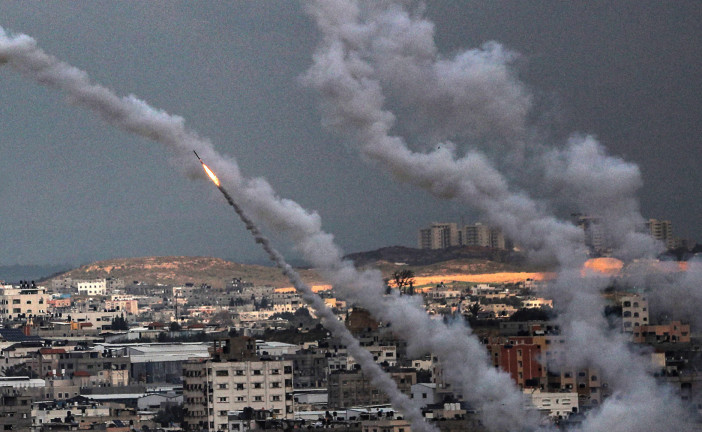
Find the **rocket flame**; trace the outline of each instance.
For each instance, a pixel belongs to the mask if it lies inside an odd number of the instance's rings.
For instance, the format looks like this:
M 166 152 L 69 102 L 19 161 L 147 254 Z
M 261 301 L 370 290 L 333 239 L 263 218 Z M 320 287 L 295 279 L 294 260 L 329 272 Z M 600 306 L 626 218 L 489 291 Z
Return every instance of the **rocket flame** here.
M 207 165 L 202 162 L 202 165 L 205 171 L 209 177 L 215 184 L 218 188 L 220 186 L 220 182 L 218 178 L 210 169 Z

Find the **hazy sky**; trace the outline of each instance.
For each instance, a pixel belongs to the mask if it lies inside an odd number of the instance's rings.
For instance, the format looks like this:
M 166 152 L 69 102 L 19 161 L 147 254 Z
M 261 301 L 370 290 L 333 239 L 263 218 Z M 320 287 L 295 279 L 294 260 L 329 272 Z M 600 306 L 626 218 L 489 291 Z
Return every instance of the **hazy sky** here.
M 156 107 L 184 117 L 188 126 L 212 140 L 220 152 L 235 157 L 247 176 L 264 176 L 283 195 L 321 213 L 325 227 L 348 253 L 396 244 L 415 246 L 417 229 L 433 221 L 476 221 L 480 216 L 465 206 L 441 201 L 394 181 L 358 156 L 340 137 L 321 128 L 318 100 L 313 91 L 300 85 L 299 77 L 308 67 L 319 34 L 297 1 L 253 2 L 0 2 L 0 27 L 34 37 L 45 51 L 88 72 L 94 80 L 124 95 L 132 93 Z M 640 195 L 643 216 L 673 220 L 675 234 L 702 240 L 699 216 L 702 212 L 702 146 L 702 4 L 698 2 L 610 1 L 573 2 L 455 1 L 430 1 L 426 13 L 436 24 L 437 43 L 446 54 L 496 39 L 522 55 L 515 66 L 538 102 L 532 116 L 546 138 L 556 143 L 572 132 L 594 133 L 613 153 L 640 165 L 645 183 Z M 209 255 L 245 261 L 262 261 L 262 255 L 219 194 L 209 183 L 189 181 L 173 169 L 162 146 L 109 127 L 87 111 L 67 104 L 61 94 L 28 81 L 9 68 L 0 68 L 0 264 L 74 263 L 117 257 L 156 255 Z M 284 241 L 280 249 L 290 254 Z

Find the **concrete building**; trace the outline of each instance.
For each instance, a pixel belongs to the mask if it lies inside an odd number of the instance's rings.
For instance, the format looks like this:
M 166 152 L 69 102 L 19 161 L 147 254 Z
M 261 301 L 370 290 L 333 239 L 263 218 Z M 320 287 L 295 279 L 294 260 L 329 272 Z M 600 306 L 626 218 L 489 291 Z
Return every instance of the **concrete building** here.
M 77 288 L 79 294 L 90 296 L 102 296 L 106 295 L 107 291 L 107 283 L 106 279 L 95 279 L 91 280 L 87 280 L 75 281 L 75 285 Z
M 437 392 L 436 383 L 418 383 L 411 386 L 411 398 L 422 408 L 442 402 L 442 398 Z
M 418 248 L 423 249 L 442 249 L 454 246 L 459 246 L 463 243 L 462 238 L 462 234 L 456 223 L 434 223 L 428 228 L 420 229 L 418 239 Z
M 30 432 L 32 422 L 31 417 L 32 397 L 23 390 L 9 386 L 0 385 L 0 430 L 6 430 Z
M 676 247 L 676 240 L 673 235 L 672 223 L 668 220 L 649 219 L 646 223 L 646 227 L 653 238 L 657 240 L 662 241 L 667 249 L 672 249 Z
M 577 413 L 579 409 L 578 394 L 573 392 L 543 392 L 536 389 L 534 390 L 526 390 L 525 393 L 529 399 L 530 405 L 541 411 L 548 413 L 548 416 L 557 419 L 563 419 L 568 418 L 572 413 Z
M 512 379 L 520 389 L 529 388 L 538 388 L 545 379 L 546 375 L 546 371 L 540 362 L 542 353 L 541 347 L 536 343 L 532 337 L 525 337 L 518 336 L 507 338 L 498 338 L 486 346 L 490 354 L 493 365 L 509 373 Z
M 502 231 L 498 228 L 493 228 L 478 222 L 471 225 L 465 225 L 462 230 L 463 233 L 462 238 L 463 238 L 462 245 L 467 246 L 489 247 L 495 249 L 506 249 L 506 242 Z
M 389 398 L 380 390 L 374 387 L 369 380 L 359 368 L 352 371 L 339 371 L 329 374 L 328 379 L 329 409 L 346 408 L 356 406 L 389 404 Z M 411 394 L 412 385 L 416 384 L 416 372 L 412 369 L 403 370 L 389 371 L 390 376 L 397 384 L 400 391 L 408 395 Z
M 5 285 L 0 288 L 0 318 L 4 320 L 10 320 L 20 318 L 28 318 L 47 315 L 47 308 L 49 305 L 50 295 L 47 294 L 45 288 L 41 286 L 37 286 L 33 283 L 23 282 L 18 285 Z
M 648 300 L 644 297 L 637 294 L 633 294 L 628 296 L 624 296 L 620 298 L 622 309 L 622 330 L 629 333 L 634 332 L 637 327 L 647 325 L 649 324 L 649 309 Z
M 472 225 L 465 225 L 463 228 L 463 244 L 467 246 L 471 246 L 490 247 L 491 243 L 490 227 L 481 223 L 477 223 Z
M 690 325 L 677 321 L 672 322 L 664 325 L 643 325 L 634 327 L 633 332 L 634 342 L 641 343 L 655 344 L 664 343 L 688 343 L 691 341 L 690 332 Z
M 296 353 L 285 355 L 285 359 L 293 362 L 294 381 L 294 389 L 322 388 L 326 388 L 327 382 L 327 356 L 325 352 L 310 350 L 301 350 Z
M 228 426 L 228 412 L 233 411 L 242 411 L 248 407 L 258 410 L 272 411 L 274 417 L 280 419 L 293 419 L 293 383 L 292 360 L 264 360 L 257 357 L 255 340 L 242 337 L 216 341 L 212 352 L 213 356 L 210 360 L 197 359 L 189 360 L 183 364 L 183 389 L 185 416 L 183 430 L 226 430 Z

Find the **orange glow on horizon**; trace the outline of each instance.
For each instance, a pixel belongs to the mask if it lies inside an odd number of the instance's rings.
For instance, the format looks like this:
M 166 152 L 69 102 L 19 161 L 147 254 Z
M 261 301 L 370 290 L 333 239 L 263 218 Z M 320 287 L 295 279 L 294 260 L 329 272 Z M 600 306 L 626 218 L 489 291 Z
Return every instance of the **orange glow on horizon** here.
M 513 283 L 522 282 L 528 279 L 539 281 L 553 279 L 555 274 L 547 272 L 500 272 L 498 273 L 474 274 L 452 274 L 425 276 L 418 276 L 414 278 L 414 285 L 418 286 L 441 283 L 442 282 L 461 282 L 484 283 Z
M 624 266 L 622 261 L 615 258 L 605 257 L 593 258 L 586 261 L 583 266 L 581 273 L 584 277 L 588 272 L 611 276 L 618 275 Z

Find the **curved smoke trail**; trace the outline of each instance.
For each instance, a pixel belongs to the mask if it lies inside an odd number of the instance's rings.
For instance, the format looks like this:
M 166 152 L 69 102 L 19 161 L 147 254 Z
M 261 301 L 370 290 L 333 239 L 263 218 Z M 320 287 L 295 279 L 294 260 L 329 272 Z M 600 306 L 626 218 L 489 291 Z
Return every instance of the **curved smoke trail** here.
M 397 295 L 384 296 L 385 286 L 379 271 L 358 271 L 349 260 L 344 260 L 341 250 L 333 243 L 333 236 L 321 230 L 321 221 L 318 215 L 307 211 L 293 201 L 279 198 L 264 179 L 247 179 L 242 176 L 235 161 L 223 157 L 216 152 L 210 142 L 185 128 L 183 118 L 155 109 L 134 96 L 119 97 L 105 87 L 92 83 L 86 73 L 43 52 L 31 37 L 24 35 L 11 36 L 0 28 L 0 61 L 41 84 L 58 89 L 66 93 L 70 102 L 90 109 L 111 125 L 161 143 L 174 153 L 174 158 L 189 176 L 203 178 L 202 171 L 193 163 L 191 151 L 196 150 L 220 175 L 220 180 L 236 193 L 236 199 L 247 211 L 276 231 L 287 234 L 304 256 L 334 285 L 341 297 L 368 310 L 376 318 L 392 325 L 393 333 L 408 342 L 408 351 L 419 356 L 429 352 L 437 356 L 446 367 L 445 378 L 467 400 L 482 410 L 484 421 L 494 428 L 506 429 L 525 424 L 535 424 L 536 419 L 524 411 L 524 397 L 514 386 L 509 375 L 492 367 L 482 346 L 462 325 L 452 326 L 428 317 L 419 300 Z
M 396 383 L 375 361 L 371 353 L 364 349 L 343 323 L 339 321 L 331 309 L 325 304 L 324 300 L 309 287 L 295 270 L 287 263 L 285 259 L 272 245 L 269 239 L 261 233 L 256 225 L 233 199 L 224 187 L 217 186 L 229 204 L 235 211 L 248 230 L 267 254 L 270 260 L 282 271 L 305 301 L 314 309 L 315 313 L 322 321 L 325 328 L 329 330 L 334 337 L 346 346 L 349 353 L 356 360 L 375 386 L 388 395 L 393 407 L 404 414 L 405 418 L 410 421 L 412 430 L 422 432 L 437 432 L 436 428 L 426 422 L 418 405 L 406 395 L 399 390 Z
M 590 136 L 573 136 L 562 149 L 529 141 L 526 119 L 530 106 L 529 94 L 510 70 L 509 64 L 514 55 L 495 42 L 445 58 L 440 55 L 433 41 L 434 25 L 417 13 L 408 12 L 402 5 L 391 2 L 321 0 L 307 3 L 323 37 L 314 56 L 314 63 L 302 80 L 321 94 L 324 123 L 350 135 L 359 144 L 362 152 L 401 180 L 426 190 L 440 198 L 458 200 L 479 209 L 488 220 L 529 251 L 532 258 L 548 258 L 558 263 L 561 270 L 552 290 L 562 310 L 558 319 L 568 342 L 567 359 L 570 366 L 599 366 L 613 385 L 616 393 L 585 424 L 586 430 L 630 430 L 634 427 L 654 431 L 686 428 L 689 416 L 668 388 L 656 385 L 642 357 L 630 351 L 626 337 L 608 330 L 602 315 L 604 304 L 600 293 L 610 280 L 594 278 L 584 279 L 579 272 L 587 256 L 581 229 L 550 214 L 548 204 L 562 200 L 584 213 L 600 215 L 617 255 L 627 258 L 653 256 L 661 247 L 639 231 L 643 224 L 635 194 L 641 184 L 639 168 L 607 153 L 603 146 Z M 426 153 L 414 152 L 403 138 L 392 132 L 398 129 L 398 118 L 385 106 L 390 104 L 419 112 L 421 135 L 440 143 L 439 149 Z M 553 191 L 554 198 L 535 200 L 523 189 L 533 187 L 533 181 L 519 181 L 520 164 L 542 172 L 540 190 Z M 469 144 L 462 155 L 451 140 L 460 139 Z M 510 178 L 499 172 L 499 163 L 518 173 Z M 614 428 L 614 422 L 625 412 L 627 421 Z M 492 160 L 501 155 L 506 162 Z

